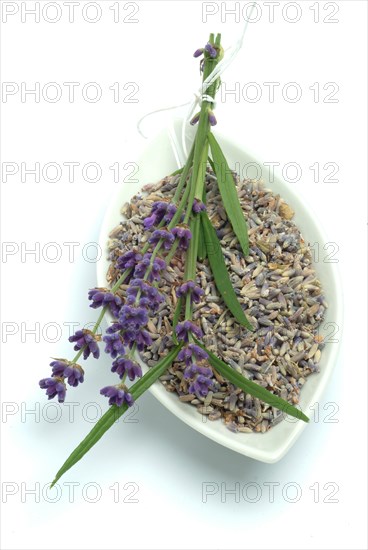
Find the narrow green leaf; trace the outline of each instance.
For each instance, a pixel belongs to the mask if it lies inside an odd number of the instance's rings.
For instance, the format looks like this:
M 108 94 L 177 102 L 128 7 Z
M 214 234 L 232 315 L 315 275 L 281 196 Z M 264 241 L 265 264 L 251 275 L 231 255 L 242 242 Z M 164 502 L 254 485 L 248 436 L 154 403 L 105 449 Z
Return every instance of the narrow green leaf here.
M 201 221 L 204 232 L 207 254 L 212 272 L 215 280 L 216 286 L 222 297 L 225 303 L 237 321 L 250 330 L 253 330 L 253 327 L 247 318 L 238 300 L 231 282 L 226 266 L 218 237 L 206 212 L 205 211 L 201 213 Z
M 219 373 L 236 386 L 243 390 L 243 391 L 280 410 L 289 415 L 309 423 L 309 418 L 301 411 L 286 401 L 280 398 L 256 383 L 247 379 L 241 374 L 237 372 L 227 364 L 214 355 L 214 354 L 204 347 L 200 342 L 196 340 L 197 344 L 208 353 L 210 363 Z
M 170 176 L 170 177 L 181 174 L 183 172 L 184 168 L 184 166 L 171 173 Z
M 207 251 L 205 241 L 204 229 L 203 228 L 202 220 L 200 220 L 199 235 L 198 248 L 198 252 L 197 256 L 200 261 L 203 261 L 207 256 Z M 206 186 L 204 185 L 203 193 L 202 197 L 202 201 L 205 205 L 206 203 Z M 208 160 L 211 162 L 210 158 Z
M 178 323 L 183 303 L 183 299 L 184 298 L 180 297 L 177 302 L 173 318 L 173 324 L 172 322 L 173 329 L 173 333 L 172 337 L 175 344 L 177 345 L 178 343 L 175 330 Z
M 249 245 L 247 225 L 245 217 L 239 201 L 235 184 L 233 177 L 224 155 L 218 143 L 212 133 L 208 132 L 208 138 L 214 163 L 214 167 L 219 189 L 228 218 L 238 239 L 245 256 L 249 256 Z
M 198 248 L 198 252 L 197 256 L 200 261 L 202 261 L 206 258 L 207 254 L 206 246 L 205 241 L 205 237 L 203 225 L 202 220 L 200 220 L 199 235 Z
M 215 166 L 212 159 L 210 158 L 212 157 L 208 157 L 208 160 L 211 167 L 214 173 L 215 175 L 216 173 Z
M 65 472 L 66 472 L 80 460 L 99 440 L 104 434 L 128 409 L 127 404 L 120 407 L 113 405 L 108 410 L 101 418 L 86 437 L 72 453 L 61 468 L 57 473 L 51 487 L 55 484 Z M 129 389 L 135 401 L 163 374 L 173 361 L 182 346 L 178 345 L 170 352 L 156 365 L 152 368 L 139 380 Z

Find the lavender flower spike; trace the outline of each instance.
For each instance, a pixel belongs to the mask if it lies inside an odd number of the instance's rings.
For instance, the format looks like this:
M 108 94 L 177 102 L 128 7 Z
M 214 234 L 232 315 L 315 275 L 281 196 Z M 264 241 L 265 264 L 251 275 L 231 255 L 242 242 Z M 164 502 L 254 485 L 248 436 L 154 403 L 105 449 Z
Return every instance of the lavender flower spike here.
M 116 262 L 116 266 L 122 271 L 123 271 L 129 268 L 135 268 L 138 262 L 142 260 L 142 255 L 138 253 L 135 249 L 133 249 L 118 257 Z
M 64 402 L 66 393 L 66 387 L 63 379 L 58 377 L 53 377 L 51 378 L 47 378 L 40 380 L 39 384 L 41 389 L 46 389 L 46 394 L 49 400 L 57 396 L 59 403 Z
M 178 298 L 188 295 L 186 294 L 190 294 L 190 296 L 191 302 L 198 303 L 200 302 L 201 296 L 203 296 L 204 292 L 202 288 L 197 285 L 194 281 L 188 280 L 175 290 Z
M 92 302 L 89 306 L 95 309 L 101 307 L 109 306 L 110 309 L 113 316 L 117 318 L 118 317 L 120 308 L 122 304 L 122 299 L 118 296 L 113 294 L 104 288 L 96 288 L 90 290 L 88 296 Z
M 176 327 L 176 332 L 178 340 L 179 340 L 183 341 L 187 343 L 189 340 L 189 334 L 190 332 L 194 334 L 197 338 L 201 338 L 203 335 L 201 329 L 196 325 L 192 322 L 188 320 L 185 321 L 181 323 L 179 323 Z
M 193 204 L 192 208 L 193 212 L 197 214 L 201 212 L 206 210 L 206 207 L 204 203 L 195 198 Z
M 149 239 L 149 243 L 153 245 L 156 245 L 162 238 L 163 242 L 163 246 L 165 250 L 170 250 L 171 247 L 174 241 L 174 236 L 166 229 L 158 229 L 153 232 L 153 233 Z
M 131 394 L 125 389 L 121 386 L 108 386 L 100 389 L 100 394 L 105 396 L 109 398 L 109 405 L 115 405 L 120 407 L 125 403 L 130 407 L 134 404 L 134 400 Z
M 137 377 L 142 377 L 142 370 L 139 364 L 125 357 L 118 357 L 112 364 L 111 372 L 116 372 L 121 379 L 127 373 L 129 380 L 132 381 Z
M 105 352 L 110 354 L 113 359 L 119 355 L 123 355 L 125 350 L 120 335 L 117 331 L 111 334 L 107 334 L 103 337 L 103 341 L 106 343 Z
M 189 245 L 189 242 L 192 237 L 192 234 L 187 225 L 182 224 L 175 227 L 171 230 L 173 235 L 177 238 L 179 239 L 179 247 L 183 250 L 187 250 Z
M 84 371 L 79 365 L 71 363 L 65 370 L 64 373 L 65 378 L 66 377 L 67 381 L 70 386 L 77 387 L 79 383 L 83 383 L 84 381 Z
M 69 342 L 75 342 L 74 350 L 78 351 L 84 348 L 83 353 L 83 358 L 86 360 L 92 352 L 92 354 L 95 359 L 98 359 L 100 355 L 100 351 L 97 342 L 101 338 L 88 330 L 84 329 L 85 330 L 77 330 L 74 335 L 69 337 Z
M 213 383 L 210 379 L 202 375 L 200 375 L 196 377 L 196 378 L 193 382 L 189 387 L 189 391 L 194 394 L 197 393 L 203 397 L 205 397 L 207 394 Z

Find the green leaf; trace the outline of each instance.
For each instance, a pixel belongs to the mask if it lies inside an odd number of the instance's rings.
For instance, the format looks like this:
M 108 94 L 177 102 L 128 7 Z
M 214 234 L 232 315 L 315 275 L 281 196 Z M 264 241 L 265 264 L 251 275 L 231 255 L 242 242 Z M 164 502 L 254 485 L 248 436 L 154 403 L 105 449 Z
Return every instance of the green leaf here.
M 218 237 L 206 212 L 205 211 L 201 213 L 201 221 L 204 232 L 208 259 L 215 280 L 216 286 L 224 301 L 234 317 L 240 324 L 253 331 L 253 327 L 246 317 L 242 308 L 237 298 L 228 273 Z
M 203 261 L 207 256 L 207 251 L 205 242 L 205 238 L 202 220 L 200 220 L 199 235 L 198 248 L 198 252 L 197 256 L 200 261 Z M 206 204 L 206 186 L 204 185 L 202 200 L 203 203 Z M 210 158 L 208 160 L 211 162 Z
M 199 235 L 198 248 L 198 252 L 197 256 L 200 261 L 202 261 L 206 258 L 207 254 L 207 252 L 205 240 L 205 236 L 202 219 L 201 221 L 200 219 Z
M 79 461 L 101 438 L 105 433 L 127 410 L 128 407 L 125 403 L 122 407 L 112 406 L 109 409 L 101 418 L 87 436 L 72 453 L 61 468 L 57 473 L 51 487 L 59 480 L 61 476 Z M 130 388 L 130 392 L 136 401 L 167 369 L 174 360 L 182 345 L 178 345 L 170 352 L 156 365 L 152 368 L 139 380 Z
M 222 376 L 245 392 L 278 409 L 289 415 L 309 423 L 309 418 L 301 411 L 286 401 L 280 398 L 256 383 L 247 379 L 241 374 L 237 372 L 227 364 L 214 355 L 214 354 L 204 347 L 200 342 L 196 340 L 196 343 L 209 354 L 209 362 Z
M 172 173 L 171 172 L 170 177 L 181 174 L 183 171 L 185 167 L 183 166 Z
M 177 302 L 173 318 L 173 325 L 172 323 L 173 328 L 173 332 L 172 337 L 175 344 L 177 345 L 178 343 L 175 330 L 178 323 L 183 303 L 183 299 L 184 298 L 180 297 Z
M 208 138 L 214 163 L 214 167 L 219 189 L 228 218 L 238 239 L 245 256 L 249 256 L 249 245 L 247 225 L 245 217 L 239 201 L 235 184 L 233 177 L 224 155 L 218 143 L 212 133 L 208 132 Z

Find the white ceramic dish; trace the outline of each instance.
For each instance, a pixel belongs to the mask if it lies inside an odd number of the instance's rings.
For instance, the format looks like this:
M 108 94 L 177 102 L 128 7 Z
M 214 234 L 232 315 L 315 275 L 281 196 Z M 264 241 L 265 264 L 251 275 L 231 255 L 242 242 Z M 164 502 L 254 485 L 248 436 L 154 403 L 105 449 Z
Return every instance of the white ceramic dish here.
M 221 420 L 213 422 L 207 420 L 198 413 L 195 408 L 181 402 L 175 394 L 167 392 L 161 382 L 156 382 L 150 389 L 151 393 L 170 411 L 187 424 L 205 436 L 239 453 L 257 460 L 270 463 L 280 460 L 295 442 L 307 425 L 303 422 L 288 417 L 265 434 L 252 434 L 233 433 L 226 428 Z M 321 334 L 328 338 L 331 343 L 327 343 L 322 355 L 320 366 L 320 373 L 309 377 L 301 393 L 300 408 L 310 417 L 310 406 L 319 401 L 333 370 L 337 357 L 339 343 L 330 340 L 341 339 L 342 298 L 336 264 L 320 261 L 317 266 L 318 275 L 322 283 L 329 306 L 326 317 L 321 328 Z M 103 222 L 100 237 L 100 247 L 105 251 L 109 232 L 121 221 L 120 207 L 142 188 L 146 183 L 153 183 L 177 169 L 167 132 L 163 131 L 146 145 L 143 153 L 137 155 L 135 160 L 139 167 L 136 183 L 122 184 L 112 199 Z M 265 185 L 281 195 L 295 210 L 295 222 L 301 230 L 304 239 L 310 243 L 318 243 L 322 251 L 326 240 L 314 215 L 304 201 L 285 183 L 275 178 L 272 183 L 267 180 L 266 173 L 262 175 Z M 238 145 L 220 137 L 218 137 L 231 168 L 242 167 L 251 162 L 258 162 Z M 97 265 L 97 274 L 98 286 L 106 286 L 106 273 L 109 265 L 107 260 L 101 260 Z M 333 336 L 335 326 L 340 328 L 340 334 Z M 143 370 L 148 370 L 144 365 Z

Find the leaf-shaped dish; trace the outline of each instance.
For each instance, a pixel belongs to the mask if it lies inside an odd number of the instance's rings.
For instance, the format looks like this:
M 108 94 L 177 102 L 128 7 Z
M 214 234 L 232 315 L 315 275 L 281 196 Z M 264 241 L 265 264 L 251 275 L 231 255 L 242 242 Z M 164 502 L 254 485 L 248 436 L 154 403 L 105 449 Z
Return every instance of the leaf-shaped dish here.
M 160 382 L 156 382 L 149 391 L 172 413 L 194 429 L 218 443 L 246 456 L 265 462 L 272 463 L 280 460 L 296 441 L 306 426 L 304 422 L 288 417 L 266 433 L 231 433 L 220 420 L 215 422 L 206 421 L 195 409 L 180 401 L 176 395 L 167 391 Z M 309 376 L 301 393 L 300 408 L 308 415 L 311 406 L 319 401 L 332 373 L 336 361 L 341 338 L 342 298 L 336 264 L 321 261 L 316 267 L 329 306 L 320 333 L 327 338 L 327 344 L 323 352 L 320 364 L 320 373 Z M 153 183 L 176 170 L 177 166 L 167 132 L 163 131 L 154 138 L 150 140 L 142 152 L 137 152 L 135 161 L 140 169 L 135 177 L 137 181 L 122 184 L 114 195 L 104 218 L 100 235 L 100 245 L 103 251 L 107 249 L 108 234 L 121 220 L 120 208 L 147 183 Z M 306 204 L 304 199 L 300 197 L 285 183 L 275 177 L 272 182 L 268 181 L 266 172 L 263 176 L 265 186 L 280 194 L 295 211 L 295 222 L 300 229 L 305 240 L 310 243 L 318 243 L 321 248 L 327 242 L 314 214 Z M 230 168 L 243 167 L 250 163 L 259 163 L 240 146 L 220 137 L 217 137 L 226 156 Z M 109 265 L 106 254 L 104 259 L 97 263 L 97 276 L 98 286 L 106 286 L 106 275 Z M 147 367 L 143 365 L 143 372 L 148 371 Z

